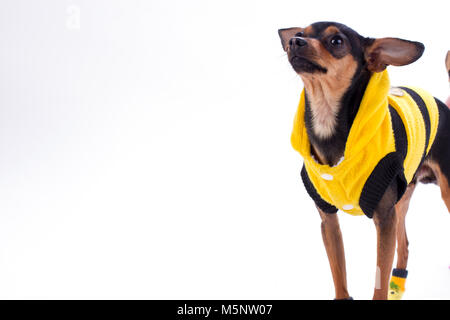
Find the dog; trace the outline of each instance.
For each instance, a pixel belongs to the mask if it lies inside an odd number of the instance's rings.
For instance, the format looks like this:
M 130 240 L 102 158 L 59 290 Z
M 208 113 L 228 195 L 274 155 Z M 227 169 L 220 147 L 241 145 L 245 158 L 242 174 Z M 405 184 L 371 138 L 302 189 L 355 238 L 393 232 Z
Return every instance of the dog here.
M 335 299 L 352 299 L 347 290 L 346 269 L 343 241 L 336 212 L 340 210 L 356 215 L 365 215 L 373 219 L 377 233 L 377 255 L 376 282 L 373 296 L 374 300 L 400 299 L 404 293 L 407 274 L 408 242 L 405 227 L 405 218 L 413 192 L 419 182 L 439 184 L 442 198 L 450 213 L 450 109 L 445 104 L 422 89 L 405 87 L 390 87 L 387 67 L 408 65 L 419 59 L 424 51 L 423 43 L 395 38 L 374 38 L 364 37 L 345 25 L 334 22 L 317 22 L 305 28 L 297 27 L 277 30 L 290 64 L 303 81 L 304 86 L 295 118 L 291 141 L 292 145 L 302 156 L 304 161 L 301 176 L 307 192 L 314 201 L 321 218 L 321 231 L 331 269 L 335 290 Z M 396 268 L 392 269 L 396 245 L 398 258 Z M 447 70 L 450 62 L 447 55 Z

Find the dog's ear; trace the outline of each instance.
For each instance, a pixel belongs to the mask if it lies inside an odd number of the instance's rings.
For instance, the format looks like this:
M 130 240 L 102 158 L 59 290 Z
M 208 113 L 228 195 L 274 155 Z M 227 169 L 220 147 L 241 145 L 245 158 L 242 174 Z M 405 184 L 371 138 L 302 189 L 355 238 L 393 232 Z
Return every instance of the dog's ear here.
M 450 76 L 450 49 L 447 53 L 446 60 L 446 68 L 449 74 L 449 78 Z
M 278 32 L 279 35 L 281 40 L 282 46 L 284 51 L 287 51 L 288 41 L 298 33 L 303 31 L 304 30 L 303 28 L 293 27 L 294 28 L 279 29 Z
M 400 66 L 407 65 L 416 61 L 421 57 L 425 49 L 423 44 L 419 42 L 415 42 L 396 38 L 381 38 L 377 39 L 367 39 L 365 51 L 365 57 L 367 64 L 369 70 L 375 72 L 381 72 L 389 65 Z

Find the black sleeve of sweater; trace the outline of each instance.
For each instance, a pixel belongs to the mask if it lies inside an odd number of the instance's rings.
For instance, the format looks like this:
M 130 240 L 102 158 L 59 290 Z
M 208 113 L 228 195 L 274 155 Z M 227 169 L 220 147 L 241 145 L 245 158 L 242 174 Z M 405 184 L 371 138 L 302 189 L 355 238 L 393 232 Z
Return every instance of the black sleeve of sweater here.
M 309 195 L 313 200 L 318 208 L 319 208 L 324 212 L 330 214 L 335 214 L 338 210 L 338 209 L 321 198 L 310 180 L 304 165 L 301 171 L 301 177 L 304 185 Z
M 359 204 L 362 210 L 367 217 L 372 218 L 376 208 L 390 184 L 396 179 L 398 188 L 397 193 L 397 201 L 400 200 L 407 188 L 407 182 L 404 173 L 403 164 L 403 160 L 397 152 L 393 152 L 386 155 L 377 165 L 367 180 L 364 186 L 360 197 Z

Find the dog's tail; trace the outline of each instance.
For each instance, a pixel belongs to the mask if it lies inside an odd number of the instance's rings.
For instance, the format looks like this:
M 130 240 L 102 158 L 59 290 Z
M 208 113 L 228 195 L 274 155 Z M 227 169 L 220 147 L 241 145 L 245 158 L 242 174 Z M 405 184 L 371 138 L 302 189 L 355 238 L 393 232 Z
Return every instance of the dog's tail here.
M 449 78 L 449 83 L 450 81 L 450 49 L 447 53 L 445 62 L 446 66 L 446 70 L 448 74 Z M 446 102 L 446 104 L 450 109 L 450 96 L 449 96 Z

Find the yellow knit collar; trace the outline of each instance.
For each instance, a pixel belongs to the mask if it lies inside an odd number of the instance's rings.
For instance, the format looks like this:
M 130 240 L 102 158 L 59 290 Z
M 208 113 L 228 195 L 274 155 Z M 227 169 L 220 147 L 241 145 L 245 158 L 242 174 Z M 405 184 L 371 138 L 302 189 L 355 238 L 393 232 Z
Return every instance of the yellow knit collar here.
M 390 86 L 390 82 L 387 70 L 380 73 L 374 73 L 369 81 L 358 111 L 351 128 L 346 144 L 344 155 L 344 160 L 339 164 L 332 168 L 335 168 L 348 161 L 355 155 L 359 153 L 370 141 L 375 134 L 389 112 L 388 107 L 388 95 Z M 291 137 L 291 143 L 294 149 L 298 151 L 309 165 L 330 167 L 326 165 L 320 165 L 312 158 L 311 153 L 310 143 L 308 138 L 304 120 L 305 106 L 305 90 L 303 89 L 301 94 L 300 101 L 295 118 L 293 131 Z

